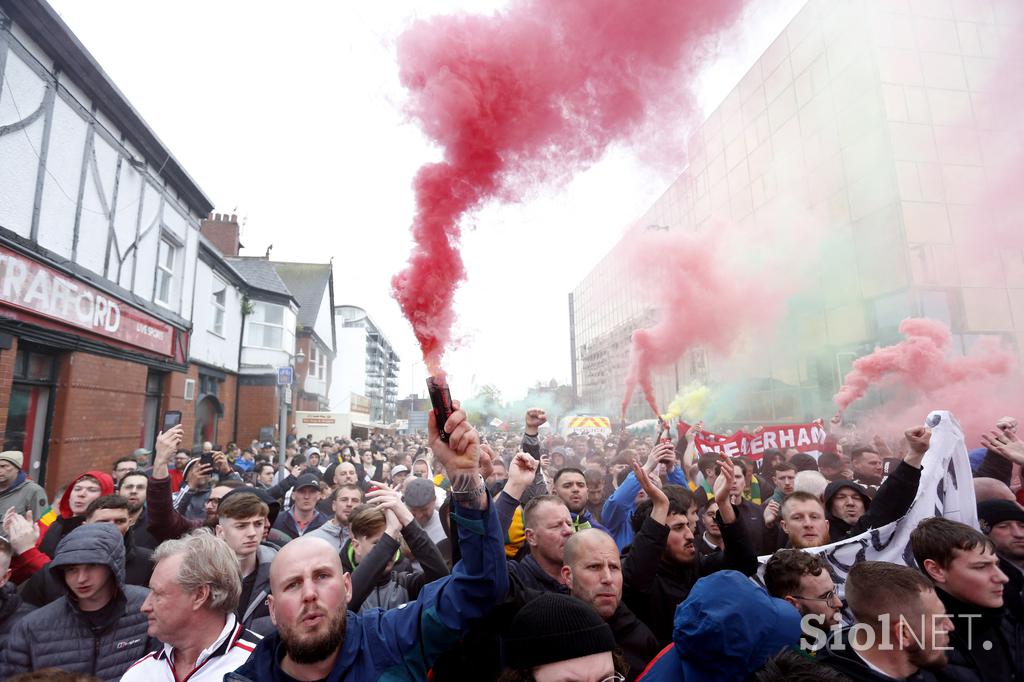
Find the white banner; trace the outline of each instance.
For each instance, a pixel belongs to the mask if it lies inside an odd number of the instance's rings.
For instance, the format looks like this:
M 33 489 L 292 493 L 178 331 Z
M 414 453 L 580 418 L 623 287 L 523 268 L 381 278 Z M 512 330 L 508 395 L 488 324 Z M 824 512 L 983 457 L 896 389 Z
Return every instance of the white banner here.
M 852 538 L 821 547 L 805 550 L 823 555 L 839 592 L 843 593 L 847 573 L 854 564 L 864 560 L 883 561 L 916 567 L 910 543 L 910 534 L 924 518 L 940 516 L 979 528 L 972 473 L 961 427 L 949 411 L 935 411 L 929 414 L 926 424 L 932 431 L 929 449 L 923 458 L 921 479 L 915 500 L 906 515 L 899 520 L 877 529 L 872 529 Z M 763 568 L 770 555 L 760 557 L 759 578 L 763 578 Z

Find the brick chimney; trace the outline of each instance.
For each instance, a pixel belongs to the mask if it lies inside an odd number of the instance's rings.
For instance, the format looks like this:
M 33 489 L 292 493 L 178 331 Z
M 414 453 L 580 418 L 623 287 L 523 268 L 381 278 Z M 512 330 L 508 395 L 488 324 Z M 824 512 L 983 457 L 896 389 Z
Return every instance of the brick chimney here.
M 223 255 L 233 257 L 238 256 L 241 245 L 239 239 L 239 227 L 236 214 L 228 214 L 212 213 L 208 218 L 203 220 L 201 226 L 201 232 Z

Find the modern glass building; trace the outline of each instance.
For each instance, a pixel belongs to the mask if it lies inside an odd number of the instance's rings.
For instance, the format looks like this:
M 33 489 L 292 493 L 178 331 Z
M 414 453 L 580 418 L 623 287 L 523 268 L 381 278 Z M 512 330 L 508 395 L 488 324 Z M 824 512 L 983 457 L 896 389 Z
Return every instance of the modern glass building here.
M 986 215 L 986 189 L 1003 173 L 1007 158 L 1022 158 L 1020 116 L 998 115 L 1003 96 L 998 90 L 1007 42 L 1019 27 L 1021 3 L 1011 0 L 810 0 L 690 139 L 688 166 L 638 223 L 651 229 L 704 230 L 719 222 L 753 226 L 775 214 L 780 202 L 795 203 L 817 218 L 826 246 L 817 258 L 816 274 L 803 287 L 772 337 L 745 344 L 740 356 L 716 357 L 697 347 L 654 378 L 658 401 L 664 408 L 681 387 L 694 380 L 717 387 L 729 399 L 717 407 L 715 423 L 723 427 L 827 417 L 833 410 L 830 400 L 855 358 L 899 339 L 897 326 L 904 317 L 924 316 L 945 321 L 954 333 L 954 353 L 964 353 L 982 336 L 995 336 L 1017 351 L 1024 346 L 1024 254 L 1019 248 L 980 253 L 970 245 Z M 569 296 L 573 380 L 580 407 L 617 416 L 627 367 L 630 334 L 654 320 L 623 268 L 618 247 L 607 254 Z M 627 415 L 635 420 L 651 415 L 636 396 Z M 863 410 L 886 398 L 877 391 L 856 406 Z M 1005 206 L 1001 210 L 1017 217 L 1024 205 Z

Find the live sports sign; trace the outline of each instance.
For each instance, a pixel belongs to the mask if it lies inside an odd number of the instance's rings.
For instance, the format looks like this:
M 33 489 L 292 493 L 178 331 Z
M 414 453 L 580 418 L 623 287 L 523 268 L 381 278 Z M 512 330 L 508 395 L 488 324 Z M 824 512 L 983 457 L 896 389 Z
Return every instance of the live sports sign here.
M 60 322 L 131 345 L 168 356 L 173 356 L 174 329 L 168 324 L 142 311 L 81 282 L 71 279 L 59 272 L 4 247 L 0 246 L 0 306 L 5 305 Z

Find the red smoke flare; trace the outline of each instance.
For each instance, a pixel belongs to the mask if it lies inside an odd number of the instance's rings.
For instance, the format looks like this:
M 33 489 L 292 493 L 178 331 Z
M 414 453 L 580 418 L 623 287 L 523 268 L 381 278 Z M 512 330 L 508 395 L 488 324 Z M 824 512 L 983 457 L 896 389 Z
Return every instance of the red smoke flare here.
M 947 357 L 951 342 L 950 330 L 942 323 L 932 319 L 908 318 L 901 322 L 899 330 L 906 338 L 896 345 L 884 347 L 854 361 L 853 368 L 847 375 L 842 386 L 833 398 L 841 413 L 864 395 L 870 387 L 885 381 L 896 382 L 924 393 L 930 393 L 968 382 L 983 381 L 1007 376 L 1014 367 L 1014 357 L 991 343 L 984 343 L 985 338 L 978 342 L 979 348 L 971 355 L 960 357 Z M 944 405 L 935 405 L 932 409 L 951 409 Z
M 753 327 L 766 324 L 777 317 L 791 285 L 781 276 L 766 278 L 761 270 L 740 262 L 737 251 L 725 240 L 742 239 L 743 232 L 735 226 L 716 225 L 703 232 L 635 230 L 624 242 L 624 256 L 629 271 L 643 290 L 656 292 L 660 320 L 653 326 L 633 332 L 622 412 L 622 418 L 638 384 L 655 414 L 659 415 L 652 383 L 652 370 L 671 366 L 689 349 L 701 345 L 720 352 L 728 351 L 740 334 Z M 793 221 L 786 224 L 796 231 L 801 223 Z
M 417 208 L 412 230 L 416 245 L 405 270 L 392 279 L 393 294 L 413 327 L 430 373 L 438 372 L 454 319 L 452 298 L 465 273 L 458 249 L 461 217 L 491 198 L 516 201 L 529 186 L 544 182 L 563 182 L 598 159 L 612 142 L 638 136 L 643 127 L 657 127 L 672 117 L 677 131 L 695 109 L 688 87 L 700 64 L 700 51 L 709 36 L 728 26 L 739 14 L 742 0 L 521 0 L 489 17 L 459 15 L 418 21 L 399 38 L 400 79 L 409 92 L 409 111 L 430 138 L 443 149 L 443 161 L 423 166 L 414 180 Z
M 906 338 L 896 345 L 882 348 L 857 360 L 834 400 L 842 410 L 864 395 L 869 387 L 886 383 L 897 389 L 882 406 L 859 418 L 858 425 L 864 433 L 896 433 L 912 425 L 919 425 L 931 410 L 942 409 L 951 411 L 963 428 L 969 447 L 977 446 L 979 435 L 993 428 L 997 419 L 1005 415 L 1017 415 L 1024 412 L 1024 392 L 1020 391 L 1021 378 L 1012 355 L 991 338 L 977 340 L 968 356 L 948 356 L 952 341 L 949 330 L 942 323 L 928 319 L 905 319 L 899 329 Z

